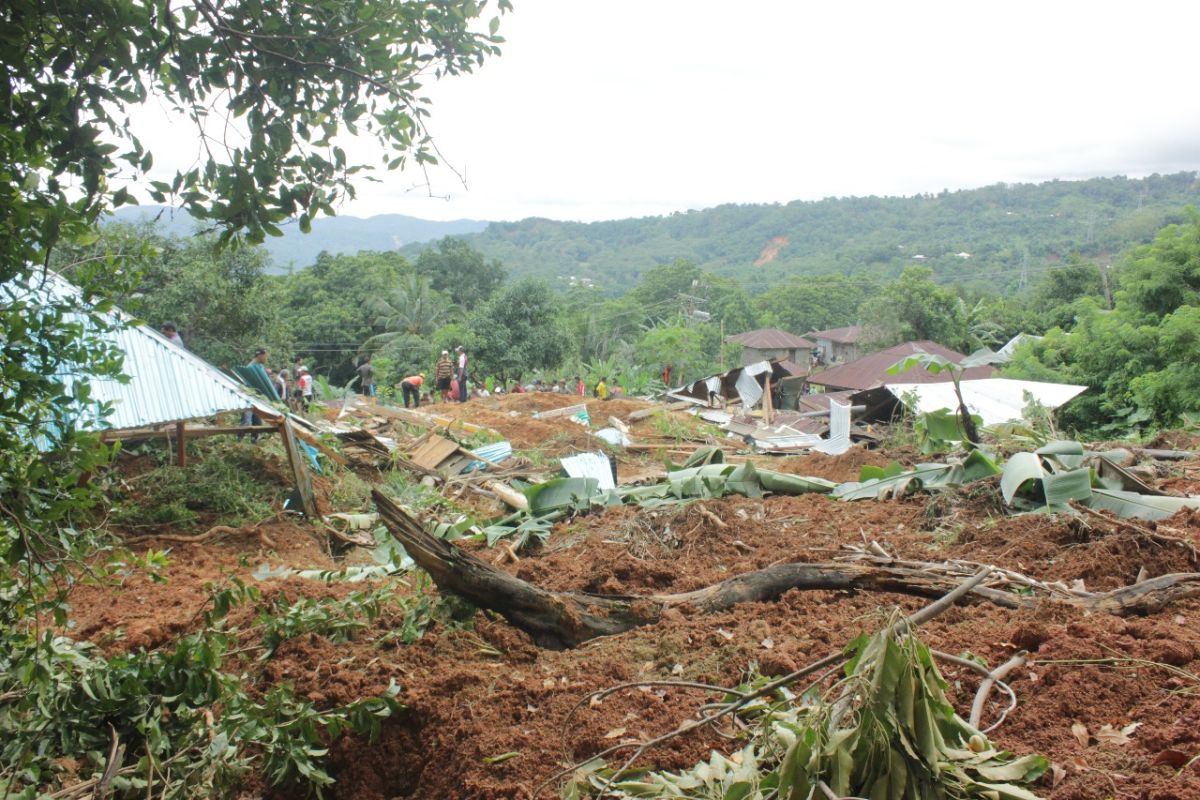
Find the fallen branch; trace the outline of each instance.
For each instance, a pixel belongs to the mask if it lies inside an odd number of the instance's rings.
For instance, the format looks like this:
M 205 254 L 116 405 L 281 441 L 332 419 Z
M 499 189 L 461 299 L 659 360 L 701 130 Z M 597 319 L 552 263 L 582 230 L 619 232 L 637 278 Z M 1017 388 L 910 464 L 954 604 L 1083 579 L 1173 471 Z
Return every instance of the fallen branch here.
M 739 575 L 703 589 L 683 593 L 636 596 L 603 596 L 549 591 L 508 574 L 425 531 L 423 524 L 376 489 L 372 494 L 383 522 L 420 567 L 429 573 L 441 592 L 459 595 L 479 607 L 499 612 L 513 625 L 529 633 L 538 645 L 555 648 L 573 647 L 596 637 L 617 634 L 658 621 L 669 608 L 687 608 L 699 614 L 723 611 L 741 603 L 772 600 L 791 590 L 871 591 L 940 598 L 979 569 L 979 565 L 966 574 L 960 566 L 912 561 L 904 565 L 872 563 L 789 563 Z M 1028 579 L 1020 585 L 1044 587 L 1042 598 L 1011 593 L 1002 588 L 1017 582 L 988 568 L 990 585 L 974 585 L 969 597 L 1009 608 L 1028 608 L 1047 598 L 1065 602 L 1094 613 L 1131 614 L 1150 613 L 1180 599 L 1200 595 L 1200 572 L 1165 575 L 1105 593 L 1068 592 Z
M 275 544 L 259 529 L 264 525 L 279 518 L 279 511 L 270 516 L 252 524 L 235 527 L 222 525 L 217 525 L 200 534 L 151 534 L 124 539 L 126 544 L 135 544 L 147 541 L 157 541 L 187 544 L 198 544 L 207 542 L 221 536 L 237 534 L 242 535 L 255 534 L 272 548 Z

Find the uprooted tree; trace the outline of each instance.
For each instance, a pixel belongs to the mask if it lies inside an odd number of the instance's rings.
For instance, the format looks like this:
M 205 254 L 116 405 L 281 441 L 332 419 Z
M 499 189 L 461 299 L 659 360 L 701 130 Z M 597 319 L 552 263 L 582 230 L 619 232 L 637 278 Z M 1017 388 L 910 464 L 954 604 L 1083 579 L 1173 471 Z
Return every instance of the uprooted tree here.
M 724 610 L 740 603 L 773 599 L 792 589 L 886 592 L 940 598 L 962 580 L 962 568 L 946 564 L 902 562 L 882 556 L 861 555 L 855 561 L 781 564 L 739 575 L 702 589 L 684 593 L 635 596 L 602 596 L 546 590 L 508 574 L 427 532 L 423 524 L 377 489 L 371 493 L 382 520 L 419 567 L 429 573 L 441 591 L 458 595 L 478 606 L 496 611 L 545 647 L 572 647 L 599 636 L 612 635 L 659 621 L 668 609 L 679 608 L 705 614 Z M 1095 593 L 1061 591 L 1011 572 L 999 571 L 990 585 L 973 587 L 972 596 L 1004 607 L 1019 608 L 1036 604 L 1042 595 L 1095 612 L 1119 614 L 1148 613 L 1174 601 L 1200 594 L 1200 573 L 1179 573 L 1160 576 L 1109 592 Z M 1036 595 L 1017 594 L 1002 588 L 1013 582 L 1025 591 L 1036 590 Z

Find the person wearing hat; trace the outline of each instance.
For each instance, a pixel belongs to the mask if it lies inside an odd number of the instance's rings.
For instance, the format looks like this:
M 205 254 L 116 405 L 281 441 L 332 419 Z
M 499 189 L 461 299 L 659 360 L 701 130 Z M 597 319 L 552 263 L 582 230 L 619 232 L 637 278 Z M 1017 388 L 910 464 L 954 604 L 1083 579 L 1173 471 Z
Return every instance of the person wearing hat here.
M 182 339 L 178 333 L 175 323 L 170 321 L 164 321 L 160 327 L 160 331 L 165 338 L 170 342 L 182 348 L 186 349 Z
M 450 386 L 454 368 L 448 351 L 443 349 L 435 367 L 435 389 L 440 395 L 442 402 L 450 402 Z
M 466 402 L 468 398 L 467 382 L 468 374 L 468 361 L 465 349 L 461 344 L 456 348 L 457 358 L 457 363 L 455 373 L 455 377 L 458 383 L 459 393 L 459 402 Z
M 405 408 L 409 408 L 409 400 L 412 399 L 414 404 L 413 408 L 419 408 L 421 388 L 425 378 L 425 373 L 418 373 L 420 374 L 410 376 L 402 380 L 400 384 L 404 404 Z

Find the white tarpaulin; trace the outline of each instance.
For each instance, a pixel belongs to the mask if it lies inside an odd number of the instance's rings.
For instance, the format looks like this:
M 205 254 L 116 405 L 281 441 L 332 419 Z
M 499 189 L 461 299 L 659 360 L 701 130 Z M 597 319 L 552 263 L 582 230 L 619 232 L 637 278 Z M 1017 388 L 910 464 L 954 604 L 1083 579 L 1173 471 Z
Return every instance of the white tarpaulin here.
M 1056 409 L 1086 390 L 1086 386 L 1038 382 L 996 378 L 964 380 L 960 384 L 967 410 L 981 418 L 984 426 L 1022 420 L 1030 397 L 1046 409 Z M 943 409 L 954 410 L 959 406 L 952 382 L 914 384 L 888 383 L 886 389 L 903 402 L 907 402 L 909 397 L 914 397 L 916 406 L 909 409 L 917 413 L 927 413 Z

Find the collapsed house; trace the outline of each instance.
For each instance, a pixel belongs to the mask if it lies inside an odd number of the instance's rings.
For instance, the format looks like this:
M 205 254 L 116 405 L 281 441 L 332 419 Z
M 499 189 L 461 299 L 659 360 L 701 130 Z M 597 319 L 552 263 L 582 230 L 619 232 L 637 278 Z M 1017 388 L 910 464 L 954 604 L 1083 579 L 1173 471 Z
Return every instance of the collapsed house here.
M 960 380 L 959 389 L 968 411 L 986 426 L 1022 421 L 1027 417 L 1027 409 L 1034 405 L 1050 411 L 1056 410 L 1086 390 L 1087 386 L 995 378 Z M 862 420 L 889 422 L 900 414 L 901 407 L 915 414 L 927 414 L 942 410 L 955 411 L 959 404 L 953 383 L 909 383 L 895 382 L 851 395 L 851 402 L 863 408 Z
M 917 355 L 933 355 L 940 356 L 955 364 L 960 364 L 968 357 L 930 340 L 903 343 L 844 364 L 810 375 L 807 382 L 826 391 L 862 391 L 879 387 L 898 380 L 897 376 L 888 372 L 890 368 L 907 357 Z M 932 373 L 920 365 L 899 376 L 905 383 L 942 383 L 952 381 L 948 372 Z M 965 368 L 961 377 L 965 379 L 989 378 L 994 376 L 995 370 L 990 364 Z
M 122 379 L 92 375 L 85 372 L 63 374 L 61 378 L 69 390 L 76 382 L 89 385 L 88 402 L 75 409 L 77 429 L 99 433 L 104 441 L 136 442 L 159 438 L 172 440 L 178 465 L 186 464 L 186 440 L 220 434 L 277 433 L 282 437 L 305 514 L 316 516 L 316 507 L 307 466 L 296 439 L 306 437 L 287 414 L 249 393 L 242 385 L 195 354 L 168 341 L 163 335 L 116 308 L 97 314 L 110 327 L 100 334 L 106 343 L 123 352 Z M 81 298 L 80 290 L 60 275 L 46 269 L 38 286 L 28 294 L 7 288 L 10 300 L 43 303 Z M 209 423 L 219 413 L 252 411 L 263 423 L 249 426 L 222 426 Z M 87 317 L 79 315 L 70 322 L 88 326 Z

